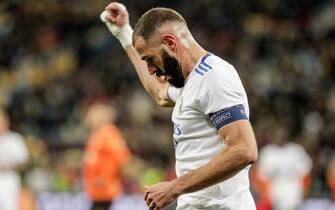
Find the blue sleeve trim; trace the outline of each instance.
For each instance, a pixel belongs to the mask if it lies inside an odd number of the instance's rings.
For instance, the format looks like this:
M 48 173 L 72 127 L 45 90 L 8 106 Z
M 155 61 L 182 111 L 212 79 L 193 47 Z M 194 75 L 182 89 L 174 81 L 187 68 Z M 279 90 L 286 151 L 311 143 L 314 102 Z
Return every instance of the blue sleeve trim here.
M 206 63 L 205 62 L 205 61 L 208 57 L 212 55 L 212 53 L 207 53 L 207 55 L 206 55 L 201 59 L 201 63 L 200 64 L 204 65 L 206 67 L 211 70 L 213 68 L 211 66 Z
M 243 105 L 241 104 L 239 105 L 237 105 L 218 111 L 214 113 L 210 113 L 209 115 L 212 123 L 216 128 L 218 130 L 224 126 L 232 122 L 240 120 L 248 120 L 248 118 L 245 112 L 245 109 Z
M 199 69 L 205 72 L 208 72 L 208 69 L 204 68 L 200 63 L 198 66 Z
M 208 57 L 212 55 L 213 54 L 209 52 L 201 59 L 201 63 L 205 61 Z
M 195 71 L 197 73 L 202 76 L 205 74 L 203 73 L 196 68 Z
M 195 68 L 195 72 L 202 76 L 207 72 L 212 69 L 212 66 L 208 65 L 210 64 L 205 63 L 205 61 L 208 57 L 212 55 L 211 53 L 207 53 L 206 55 L 202 57 L 201 61 L 197 67 Z

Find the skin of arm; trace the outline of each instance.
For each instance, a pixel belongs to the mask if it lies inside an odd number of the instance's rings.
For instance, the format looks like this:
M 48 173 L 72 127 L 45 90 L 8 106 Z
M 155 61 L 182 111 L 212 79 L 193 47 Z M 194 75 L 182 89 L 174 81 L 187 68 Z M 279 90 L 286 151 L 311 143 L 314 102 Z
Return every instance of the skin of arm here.
M 178 178 L 169 182 L 162 182 L 148 188 L 145 193 L 145 199 L 150 209 L 160 209 L 165 207 L 182 194 L 194 192 L 205 188 L 228 179 L 235 175 L 248 165 L 253 163 L 257 160 L 258 156 L 257 146 L 255 136 L 249 121 L 247 120 L 239 120 L 222 127 L 219 131 L 220 136 L 224 139 L 224 148 L 205 165 Z
M 176 185 L 179 186 L 179 193 L 183 194 L 196 191 L 212 185 L 230 178 L 247 166 L 255 162 L 258 156 L 257 146 L 253 130 L 248 120 L 240 120 L 222 127 L 219 131 L 220 136 L 225 140 L 225 146 L 219 154 L 218 154 L 205 165 L 192 172 L 189 173 L 181 177 L 176 180 Z
M 131 45 L 125 48 L 125 50 L 127 55 L 130 60 L 135 68 L 139 78 L 146 91 L 153 97 L 157 104 L 163 107 L 171 107 L 175 105 L 171 100 L 170 102 L 167 92 L 169 85 L 167 82 L 162 80 L 157 77 L 150 74 L 148 70 L 148 63 L 142 59 L 134 47 Z M 119 27 L 121 27 L 129 23 L 129 15 L 124 5 L 116 2 L 112 2 L 104 9 L 110 13 L 106 18 L 109 21 Z
M 147 67 L 147 63 L 140 58 L 140 56 L 136 50 L 133 46 L 130 46 L 125 49 L 128 57 L 132 63 L 135 68 L 139 78 L 146 91 L 151 95 L 159 106 L 164 107 L 173 107 L 174 103 L 170 100 L 167 94 L 168 89 L 170 85 L 166 82 L 159 79 L 154 76 L 149 74 Z

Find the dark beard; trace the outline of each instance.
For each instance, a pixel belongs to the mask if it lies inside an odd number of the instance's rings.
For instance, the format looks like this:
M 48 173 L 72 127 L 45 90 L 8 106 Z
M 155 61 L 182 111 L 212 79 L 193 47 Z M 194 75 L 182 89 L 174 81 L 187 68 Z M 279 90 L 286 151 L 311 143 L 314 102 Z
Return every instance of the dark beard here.
M 180 88 L 184 86 L 185 79 L 184 78 L 182 74 L 182 72 L 180 64 L 176 58 L 172 57 L 164 50 L 162 50 L 161 53 L 162 58 L 165 72 L 160 72 L 160 74 L 162 74 L 166 76 L 169 76 L 168 82 L 172 85 L 178 88 Z

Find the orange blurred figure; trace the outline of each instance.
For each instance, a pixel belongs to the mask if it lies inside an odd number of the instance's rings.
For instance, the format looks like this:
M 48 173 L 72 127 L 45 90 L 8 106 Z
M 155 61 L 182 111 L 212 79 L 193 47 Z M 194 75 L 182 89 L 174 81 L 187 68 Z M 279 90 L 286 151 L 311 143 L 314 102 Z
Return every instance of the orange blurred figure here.
M 84 156 L 84 186 L 87 193 L 93 202 L 91 210 L 107 210 L 111 205 L 113 200 L 123 192 L 123 188 L 121 180 L 121 170 L 129 160 L 131 156 L 130 152 L 124 140 L 120 131 L 113 123 L 115 116 L 115 111 L 110 105 L 102 103 L 96 103 L 89 107 L 84 120 L 85 124 L 92 130 L 86 146 Z

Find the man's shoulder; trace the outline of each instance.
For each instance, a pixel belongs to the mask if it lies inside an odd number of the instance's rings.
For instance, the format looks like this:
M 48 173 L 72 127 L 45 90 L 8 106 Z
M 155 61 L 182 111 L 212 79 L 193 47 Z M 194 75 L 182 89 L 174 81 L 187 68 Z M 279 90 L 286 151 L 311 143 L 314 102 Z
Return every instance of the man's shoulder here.
M 203 58 L 195 70 L 196 75 L 202 80 L 203 79 L 213 79 L 217 78 L 221 76 L 230 76 L 232 70 L 235 70 L 233 66 L 229 63 L 221 58 L 213 54 L 209 54 Z
M 223 68 L 227 68 L 229 69 L 234 67 L 229 63 L 229 62 L 218 56 L 214 54 L 210 54 L 212 55 L 208 58 L 208 62 L 212 64 L 214 68 L 223 69 Z
M 11 142 L 23 141 L 23 136 L 20 134 L 14 131 L 9 131 L 7 132 L 2 135 L 1 134 L 1 138 L 2 138 L 9 141 L 10 142 Z
M 187 88 L 188 92 L 199 97 L 203 97 L 207 94 L 216 94 L 217 91 L 227 90 L 237 88 L 240 90 L 240 86 L 235 85 L 240 83 L 238 74 L 235 69 L 231 64 L 219 57 L 213 54 L 209 54 L 204 56 L 192 73 L 190 81 L 187 82 Z
M 211 84 L 215 84 L 218 82 L 223 82 L 227 83 L 227 81 L 232 82 L 238 79 L 239 78 L 237 75 L 235 68 L 231 64 L 219 57 L 213 54 L 211 54 L 202 60 L 196 68 L 194 72 L 197 83 L 202 84 L 207 86 L 211 86 Z

